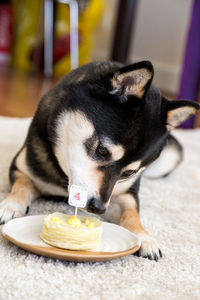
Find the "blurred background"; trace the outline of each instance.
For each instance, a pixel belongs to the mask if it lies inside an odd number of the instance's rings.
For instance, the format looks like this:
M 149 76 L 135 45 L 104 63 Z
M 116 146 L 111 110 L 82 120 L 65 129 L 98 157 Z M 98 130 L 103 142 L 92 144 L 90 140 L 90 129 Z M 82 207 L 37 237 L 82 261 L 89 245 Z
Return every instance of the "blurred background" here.
M 64 75 L 74 68 L 87 62 L 112 59 L 127 64 L 142 60 L 149 60 L 153 63 L 155 70 L 154 84 L 161 90 L 164 95 L 170 99 L 187 99 L 198 101 L 200 68 L 200 0 L 76 0 L 18 0 L 4 1 L 0 0 L 0 115 L 16 117 L 28 117 L 33 115 L 41 96 L 48 90 Z M 184 123 L 183 128 L 189 128 L 200 127 L 200 115 Z

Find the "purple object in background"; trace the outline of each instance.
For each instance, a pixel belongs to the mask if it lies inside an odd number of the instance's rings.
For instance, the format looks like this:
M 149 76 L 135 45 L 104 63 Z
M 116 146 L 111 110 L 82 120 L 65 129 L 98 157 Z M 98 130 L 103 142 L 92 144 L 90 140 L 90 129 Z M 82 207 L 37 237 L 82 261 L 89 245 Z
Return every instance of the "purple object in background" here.
M 183 65 L 179 90 L 177 99 L 186 99 L 191 100 L 198 101 L 198 95 L 200 80 L 200 0 L 194 0 L 189 28 L 188 33 L 186 45 L 185 54 Z M 194 128 L 194 117 L 193 117 L 183 123 L 181 127 L 184 128 Z

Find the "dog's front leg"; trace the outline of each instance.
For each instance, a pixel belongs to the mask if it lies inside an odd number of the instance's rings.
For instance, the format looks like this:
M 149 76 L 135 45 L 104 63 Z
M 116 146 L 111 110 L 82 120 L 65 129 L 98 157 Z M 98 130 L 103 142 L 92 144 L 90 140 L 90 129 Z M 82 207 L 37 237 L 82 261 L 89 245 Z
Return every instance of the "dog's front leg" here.
M 110 207 L 107 214 L 106 219 L 116 223 L 119 222 L 119 224 L 132 232 L 137 235 L 141 242 L 141 246 L 137 255 L 141 256 L 146 257 L 152 260 L 158 260 L 162 255 L 161 251 L 158 246 L 156 240 L 152 237 L 150 235 L 144 228 L 141 223 L 138 211 L 137 203 L 136 198 L 138 198 L 131 193 L 127 192 L 119 195 L 112 198 Z M 115 219 L 112 218 L 112 214 L 113 215 Z
M 21 217 L 28 213 L 29 207 L 31 203 L 39 194 L 32 182 L 30 178 L 21 172 L 19 171 L 15 171 L 15 175 L 16 179 L 12 187 L 11 192 L 1 203 L 0 201 L 0 224 L 3 224 L 12 218 Z

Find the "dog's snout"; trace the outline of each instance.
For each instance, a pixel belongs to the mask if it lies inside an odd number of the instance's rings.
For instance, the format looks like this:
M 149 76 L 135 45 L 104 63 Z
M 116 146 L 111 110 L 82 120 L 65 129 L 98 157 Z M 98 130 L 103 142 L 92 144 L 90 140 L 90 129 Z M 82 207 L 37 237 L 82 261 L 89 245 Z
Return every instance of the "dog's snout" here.
M 106 210 L 105 205 L 99 200 L 95 198 L 91 198 L 89 201 L 87 208 L 88 212 L 91 212 L 97 214 L 103 214 Z

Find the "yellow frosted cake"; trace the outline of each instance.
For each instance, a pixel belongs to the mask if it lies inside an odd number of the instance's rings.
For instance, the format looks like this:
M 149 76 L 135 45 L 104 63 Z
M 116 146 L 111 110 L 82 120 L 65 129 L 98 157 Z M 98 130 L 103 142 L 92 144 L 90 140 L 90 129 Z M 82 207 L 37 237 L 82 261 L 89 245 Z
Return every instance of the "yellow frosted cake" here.
M 49 215 L 45 217 L 42 231 L 40 235 L 41 239 L 46 243 L 60 248 L 75 250 L 88 250 L 96 248 L 100 244 L 102 231 L 102 224 L 100 220 L 94 217 L 90 217 L 80 216 L 76 217 L 57 212 Z

